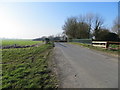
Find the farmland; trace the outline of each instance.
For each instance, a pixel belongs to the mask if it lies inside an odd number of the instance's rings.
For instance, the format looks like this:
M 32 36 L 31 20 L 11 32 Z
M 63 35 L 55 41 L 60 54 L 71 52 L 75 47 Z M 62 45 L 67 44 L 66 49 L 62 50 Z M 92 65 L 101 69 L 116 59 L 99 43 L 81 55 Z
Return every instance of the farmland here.
M 2 40 L 2 46 L 14 45 L 14 44 L 23 46 L 24 45 L 31 45 L 41 43 L 41 41 L 37 41 L 27 40 Z
M 55 88 L 56 86 L 56 80 L 54 75 L 51 71 L 48 66 L 49 65 L 48 61 L 48 57 L 51 51 L 52 47 L 52 45 L 50 44 L 43 44 L 37 47 L 22 48 L 18 48 L 2 49 L 2 64 L 1 62 L 2 68 L 2 88 Z M 6 42 L 8 41 L 3 41 L 2 45 L 11 45 L 15 44 L 24 45 L 30 45 L 40 43 L 39 41 L 24 41 L 20 40 L 18 41 L 14 40 L 16 41 L 12 41 Z

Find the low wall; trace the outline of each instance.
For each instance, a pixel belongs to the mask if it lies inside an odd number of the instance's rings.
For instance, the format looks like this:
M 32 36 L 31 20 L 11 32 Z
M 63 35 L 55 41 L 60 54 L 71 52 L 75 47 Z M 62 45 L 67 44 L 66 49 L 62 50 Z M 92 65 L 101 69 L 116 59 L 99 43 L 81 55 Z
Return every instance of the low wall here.
M 88 44 L 92 44 L 92 39 L 73 39 L 69 41 L 72 42 L 76 42 Z

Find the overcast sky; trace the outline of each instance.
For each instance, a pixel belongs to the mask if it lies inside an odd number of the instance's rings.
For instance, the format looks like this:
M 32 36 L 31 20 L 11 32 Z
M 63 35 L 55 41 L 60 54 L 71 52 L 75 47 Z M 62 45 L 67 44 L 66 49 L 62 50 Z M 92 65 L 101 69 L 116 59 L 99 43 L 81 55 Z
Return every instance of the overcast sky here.
M 37 38 L 43 36 L 54 35 L 62 32 L 62 26 L 64 25 L 64 21 L 68 18 L 66 17 L 77 16 L 78 16 L 82 14 L 91 13 L 99 14 L 103 17 L 105 22 L 105 26 L 109 27 L 109 29 L 112 25 L 113 21 L 116 17 L 118 14 L 118 3 L 116 2 L 8 2 L 4 3 L 0 3 L 0 38 L 15 38 L 28 39 Z

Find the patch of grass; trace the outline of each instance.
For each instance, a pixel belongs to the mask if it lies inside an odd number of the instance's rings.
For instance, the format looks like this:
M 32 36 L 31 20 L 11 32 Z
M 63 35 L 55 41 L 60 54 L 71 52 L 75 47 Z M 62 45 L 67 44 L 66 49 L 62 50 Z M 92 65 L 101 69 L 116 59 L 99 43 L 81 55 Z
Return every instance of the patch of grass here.
M 109 47 L 114 48 L 119 48 L 120 46 L 120 45 L 110 44 Z
M 14 45 L 14 44 L 23 46 L 24 45 L 32 45 L 36 44 L 41 43 L 41 41 L 37 41 L 27 40 L 2 40 L 2 46 Z
M 68 42 L 71 44 L 77 45 L 89 48 L 95 50 L 104 52 L 108 54 L 114 55 L 114 56 L 118 55 L 118 53 L 120 50 L 120 49 L 116 50 L 111 50 L 98 47 L 95 47 L 89 44 L 86 44 L 74 42 Z
M 2 54 L 2 88 L 55 88 L 56 86 L 56 79 L 55 81 L 54 76 L 51 75 L 51 71 L 48 67 L 48 63 L 47 58 L 48 54 L 50 51 L 52 47 L 51 43 L 46 45 L 42 45 L 38 47 L 23 48 L 13 49 L 3 49 Z

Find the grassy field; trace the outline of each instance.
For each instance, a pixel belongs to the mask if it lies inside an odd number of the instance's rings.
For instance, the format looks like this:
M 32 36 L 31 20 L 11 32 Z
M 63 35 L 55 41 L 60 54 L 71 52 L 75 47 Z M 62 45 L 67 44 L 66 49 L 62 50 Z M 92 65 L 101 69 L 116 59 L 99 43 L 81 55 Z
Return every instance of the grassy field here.
M 41 41 L 37 41 L 27 40 L 2 40 L 2 46 L 14 45 L 14 44 L 23 46 L 24 45 L 32 45 L 36 44 L 41 43 Z
M 15 49 L 17 48 L 11 49 L 3 49 L 2 52 L 2 64 L 1 62 L 2 68 L 2 88 L 55 88 L 56 86 L 56 80 L 54 74 L 51 73 L 51 71 L 48 66 L 48 60 L 47 58 L 52 48 L 52 45 L 50 44 L 46 44 L 48 45 L 42 45 L 38 47 L 21 48 Z M 21 45 L 26 44 L 24 43 L 20 42 Z M 36 43 L 35 41 L 34 45 Z M 29 43 L 32 44 L 34 43 Z
M 101 51 L 105 53 L 110 54 L 114 56 L 118 56 L 118 51 L 119 53 L 120 49 L 118 50 L 114 50 L 104 49 L 99 47 L 95 47 L 91 45 L 87 44 L 80 43 L 74 42 L 68 42 L 71 44 L 77 45 L 89 48 L 94 50 Z M 111 45 L 113 47 L 117 47 L 119 46 Z

